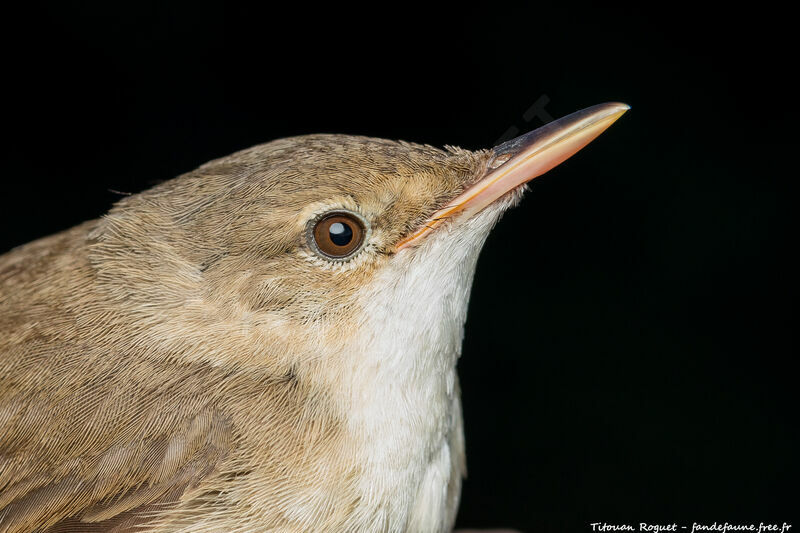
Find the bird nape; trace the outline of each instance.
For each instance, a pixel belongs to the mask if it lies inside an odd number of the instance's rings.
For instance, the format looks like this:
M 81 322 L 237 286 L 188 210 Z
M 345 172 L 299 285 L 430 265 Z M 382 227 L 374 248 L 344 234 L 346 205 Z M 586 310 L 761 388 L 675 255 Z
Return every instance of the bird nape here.
M 581 111 L 493 149 L 471 151 L 344 135 L 312 135 L 281 139 L 235 153 L 117 203 L 105 217 L 19 247 L 0 258 L 0 530 L 7 532 L 227 532 L 446 532 L 453 527 L 465 464 L 459 389 L 456 371 L 471 284 L 479 251 L 494 222 L 521 197 L 526 182 L 554 167 L 591 141 L 629 108 L 622 104 L 604 104 Z

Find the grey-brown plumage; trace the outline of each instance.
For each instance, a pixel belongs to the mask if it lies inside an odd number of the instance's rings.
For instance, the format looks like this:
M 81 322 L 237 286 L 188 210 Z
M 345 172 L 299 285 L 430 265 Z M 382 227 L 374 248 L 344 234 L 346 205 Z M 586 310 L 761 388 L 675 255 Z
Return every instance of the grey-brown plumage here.
M 209 523 L 256 524 L 251 530 L 306 530 L 311 517 L 319 530 L 343 531 L 361 496 L 352 482 L 360 475 L 358 459 L 349 456 L 345 417 L 316 374 L 317 337 L 308 331 L 330 330 L 328 348 L 357 323 L 354 295 L 390 257 L 392 244 L 480 174 L 487 155 L 345 136 L 312 136 L 272 142 L 207 164 L 195 171 L 119 202 L 108 216 L 13 250 L 0 260 L 0 531 L 71 530 L 124 531 L 154 515 L 165 530 L 203 530 L 202 513 Z M 333 270 L 308 255 L 302 229 L 313 211 L 351 201 L 383 233 L 359 268 Z M 291 516 L 292 507 L 315 504 L 306 493 L 328 491 L 321 508 Z
M 476 214 L 456 216 L 452 202 L 482 185 L 508 157 L 496 151 L 472 152 L 349 136 L 315 135 L 274 141 L 206 164 L 194 171 L 118 202 L 107 216 L 15 249 L 0 258 L 0 532 L 295 532 L 438 532 L 452 529 L 464 467 L 460 404 L 455 370 L 475 262 L 484 238 L 501 213 L 519 197 L 518 180 L 493 196 L 500 199 Z

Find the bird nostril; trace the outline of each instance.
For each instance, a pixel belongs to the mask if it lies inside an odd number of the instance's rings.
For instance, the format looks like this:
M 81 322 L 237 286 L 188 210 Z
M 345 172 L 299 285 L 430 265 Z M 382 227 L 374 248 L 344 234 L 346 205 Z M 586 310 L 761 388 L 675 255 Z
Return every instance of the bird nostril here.
M 501 154 L 497 156 L 488 164 L 488 169 L 493 170 L 497 168 L 506 162 L 512 157 L 512 153 L 504 153 L 506 154 Z

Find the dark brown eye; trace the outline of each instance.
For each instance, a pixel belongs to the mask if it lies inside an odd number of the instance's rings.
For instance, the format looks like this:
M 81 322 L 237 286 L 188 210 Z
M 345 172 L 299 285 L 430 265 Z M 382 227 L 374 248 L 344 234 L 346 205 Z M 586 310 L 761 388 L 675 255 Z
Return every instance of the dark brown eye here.
M 338 211 L 325 214 L 315 222 L 309 236 L 313 241 L 313 247 L 321 254 L 327 258 L 337 260 L 347 259 L 353 255 L 360 249 L 365 237 L 366 229 L 363 220 L 354 214 L 344 211 Z

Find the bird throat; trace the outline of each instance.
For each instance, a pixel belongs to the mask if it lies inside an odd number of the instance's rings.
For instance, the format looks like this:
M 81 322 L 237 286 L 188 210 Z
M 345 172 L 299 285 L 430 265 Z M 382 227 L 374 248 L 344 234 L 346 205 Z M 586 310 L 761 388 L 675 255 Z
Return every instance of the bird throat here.
M 376 517 L 377 523 L 391 523 L 390 531 L 449 531 L 455 518 L 464 466 L 463 431 L 456 363 L 460 354 L 471 286 L 480 250 L 490 230 L 506 206 L 497 206 L 455 226 L 443 229 L 430 237 L 419 248 L 398 253 L 397 261 L 362 292 L 363 322 L 357 334 L 352 367 L 340 375 L 354 381 L 341 390 L 350 392 L 348 409 L 350 434 L 354 436 L 364 470 L 362 492 L 382 500 L 381 509 L 387 516 Z

